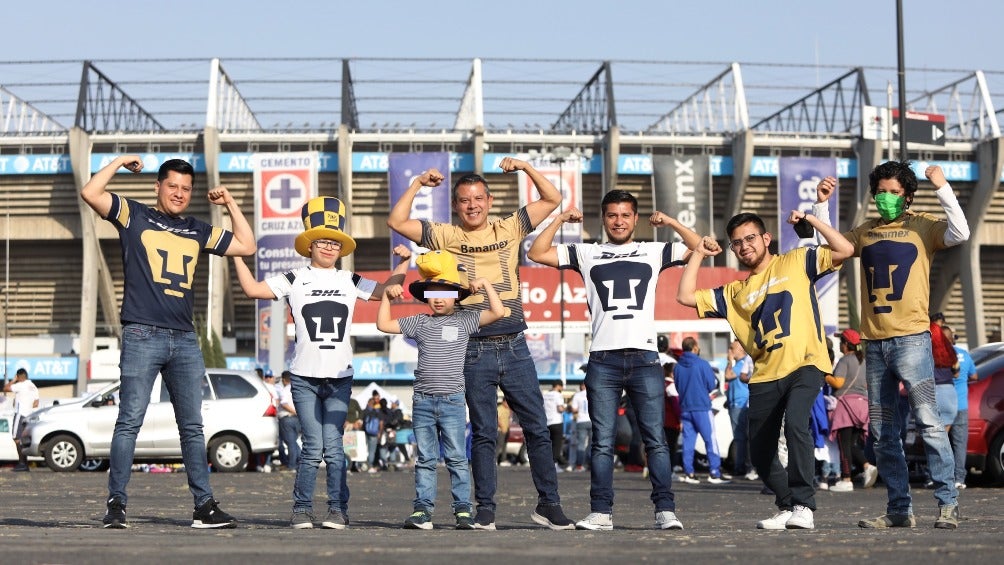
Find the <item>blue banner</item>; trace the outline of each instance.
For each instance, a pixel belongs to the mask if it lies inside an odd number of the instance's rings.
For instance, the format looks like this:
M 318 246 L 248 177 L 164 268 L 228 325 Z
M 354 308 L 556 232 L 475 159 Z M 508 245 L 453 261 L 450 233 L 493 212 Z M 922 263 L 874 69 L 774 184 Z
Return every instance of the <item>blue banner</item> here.
M 200 153 L 188 153 L 140 153 L 139 155 L 143 163 L 142 174 L 157 174 L 160 167 L 165 161 L 172 159 L 181 159 L 190 163 L 196 173 L 206 173 L 204 154 Z M 91 155 L 91 173 L 95 173 L 101 170 L 121 154 L 116 153 L 95 153 Z
M 390 207 L 394 206 L 406 191 L 414 179 L 426 171 L 435 168 L 446 177 L 438 187 L 424 187 L 419 190 L 413 201 L 410 218 L 443 223 L 449 223 L 451 218 L 451 195 L 450 154 L 445 152 L 436 153 L 393 153 L 389 154 L 388 172 Z M 412 265 L 416 255 L 428 251 L 392 230 L 390 245 L 391 249 L 390 260 L 391 269 L 398 262 L 392 251 L 395 246 L 402 244 L 409 246 L 413 254 Z
M 38 381 L 59 381 L 76 382 L 78 374 L 79 359 L 75 356 L 26 356 L 22 357 L 11 356 L 6 359 L 6 375 L 12 380 L 18 369 L 24 368 L 28 373 L 28 379 Z
M 58 155 L 0 155 L 0 175 L 32 175 L 55 174 L 72 174 L 72 169 L 69 155 L 60 154 Z

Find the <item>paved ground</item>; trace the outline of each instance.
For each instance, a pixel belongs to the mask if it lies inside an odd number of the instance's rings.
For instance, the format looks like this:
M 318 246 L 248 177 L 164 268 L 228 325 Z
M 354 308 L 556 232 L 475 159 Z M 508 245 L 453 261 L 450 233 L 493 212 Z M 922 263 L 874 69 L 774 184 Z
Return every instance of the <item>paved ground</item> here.
M 184 474 L 134 474 L 130 486 L 130 530 L 105 530 L 100 527 L 106 477 L 104 473 L 56 474 L 40 468 L 27 473 L 0 472 L 0 562 L 5 563 L 261 563 L 317 563 L 325 558 L 359 563 L 506 562 L 669 562 L 788 562 L 810 558 L 844 565 L 873 557 L 883 563 L 962 562 L 999 562 L 1004 538 L 1004 488 L 968 488 L 960 499 L 965 520 L 956 532 L 932 529 L 935 504 L 929 490 L 915 490 L 915 504 L 921 524 L 915 530 L 859 530 L 856 521 L 884 511 L 885 489 L 858 490 L 852 493 L 819 492 L 815 531 L 756 531 L 754 522 L 772 513 L 772 497 L 760 495 L 760 484 L 741 481 L 728 485 L 676 485 L 678 512 L 686 530 L 671 532 L 654 530 L 648 482 L 640 474 L 616 473 L 615 530 L 611 532 L 549 531 L 534 524 L 529 517 L 537 500 L 526 467 L 500 468 L 498 532 L 461 532 L 452 529 L 445 469 L 440 471 L 440 510 L 433 531 L 401 530 L 400 523 L 410 511 L 414 476 L 409 472 L 350 475 L 352 528 L 345 531 L 288 529 L 293 473 L 212 474 L 212 485 L 223 508 L 241 519 L 238 530 L 195 530 L 190 528 L 191 502 Z M 565 511 L 576 520 L 588 514 L 588 473 L 562 473 L 559 478 Z M 317 508 L 324 508 L 324 483 L 317 491 Z

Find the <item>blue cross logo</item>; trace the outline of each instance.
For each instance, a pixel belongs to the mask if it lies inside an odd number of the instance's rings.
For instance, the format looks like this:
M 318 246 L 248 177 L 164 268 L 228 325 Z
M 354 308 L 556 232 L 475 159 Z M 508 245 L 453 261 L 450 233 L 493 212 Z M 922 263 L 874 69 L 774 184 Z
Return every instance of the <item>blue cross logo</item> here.
M 280 187 L 269 192 L 269 197 L 272 199 L 278 199 L 281 203 L 282 209 L 287 210 L 291 208 L 291 204 L 294 198 L 298 200 L 302 199 L 302 194 L 300 188 L 296 188 L 292 187 L 289 178 L 282 178 L 280 181 Z

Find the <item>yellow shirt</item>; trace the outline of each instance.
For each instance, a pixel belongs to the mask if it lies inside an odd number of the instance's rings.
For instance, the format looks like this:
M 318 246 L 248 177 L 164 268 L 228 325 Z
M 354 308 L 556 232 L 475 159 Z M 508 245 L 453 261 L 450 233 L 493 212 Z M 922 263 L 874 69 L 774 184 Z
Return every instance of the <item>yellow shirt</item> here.
M 738 280 L 715 289 L 701 289 L 696 292 L 697 310 L 700 317 L 726 318 L 737 337 L 754 361 L 754 369 L 750 383 L 760 383 L 781 379 L 803 366 L 814 365 L 825 373 L 832 373 L 832 366 L 828 352 L 829 345 L 821 319 L 814 282 L 818 279 L 837 270 L 832 261 L 831 251 L 828 246 L 798 248 L 772 258 L 767 268 L 759 274 L 751 274 L 746 280 Z
M 929 214 L 907 211 L 900 221 L 884 224 L 877 219 L 867 221 L 843 235 L 855 246 L 854 255 L 861 258 L 861 277 L 862 299 L 860 332 L 863 338 L 877 340 L 920 333 L 929 330 L 930 269 L 932 257 L 935 251 L 945 248 L 944 236 L 949 224 Z

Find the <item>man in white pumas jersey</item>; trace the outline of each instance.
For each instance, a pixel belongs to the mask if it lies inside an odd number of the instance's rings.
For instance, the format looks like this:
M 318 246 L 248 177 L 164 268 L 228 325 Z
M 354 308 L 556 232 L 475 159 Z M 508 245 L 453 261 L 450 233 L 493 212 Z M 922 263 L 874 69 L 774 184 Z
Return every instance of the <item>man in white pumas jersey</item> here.
M 580 210 L 570 209 L 557 217 L 534 242 L 527 255 L 533 260 L 549 266 L 579 271 L 585 284 L 592 325 L 592 340 L 585 378 L 592 430 L 591 453 L 591 514 L 575 524 L 578 529 L 612 530 L 613 480 L 615 425 L 620 396 L 626 390 L 635 409 L 647 455 L 657 527 L 661 529 L 683 529 L 675 514 L 675 503 L 671 485 L 671 463 L 663 429 L 664 415 L 664 379 L 655 337 L 655 291 L 660 271 L 674 265 L 682 265 L 684 255 L 702 240 L 699 235 L 663 213 L 655 212 L 649 220 L 653 226 L 670 226 L 682 236 L 686 244 L 632 241 L 638 217 L 636 198 L 626 190 L 612 190 L 604 196 L 601 206 L 608 243 L 551 245 L 555 235 L 564 222 L 582 222 Z

